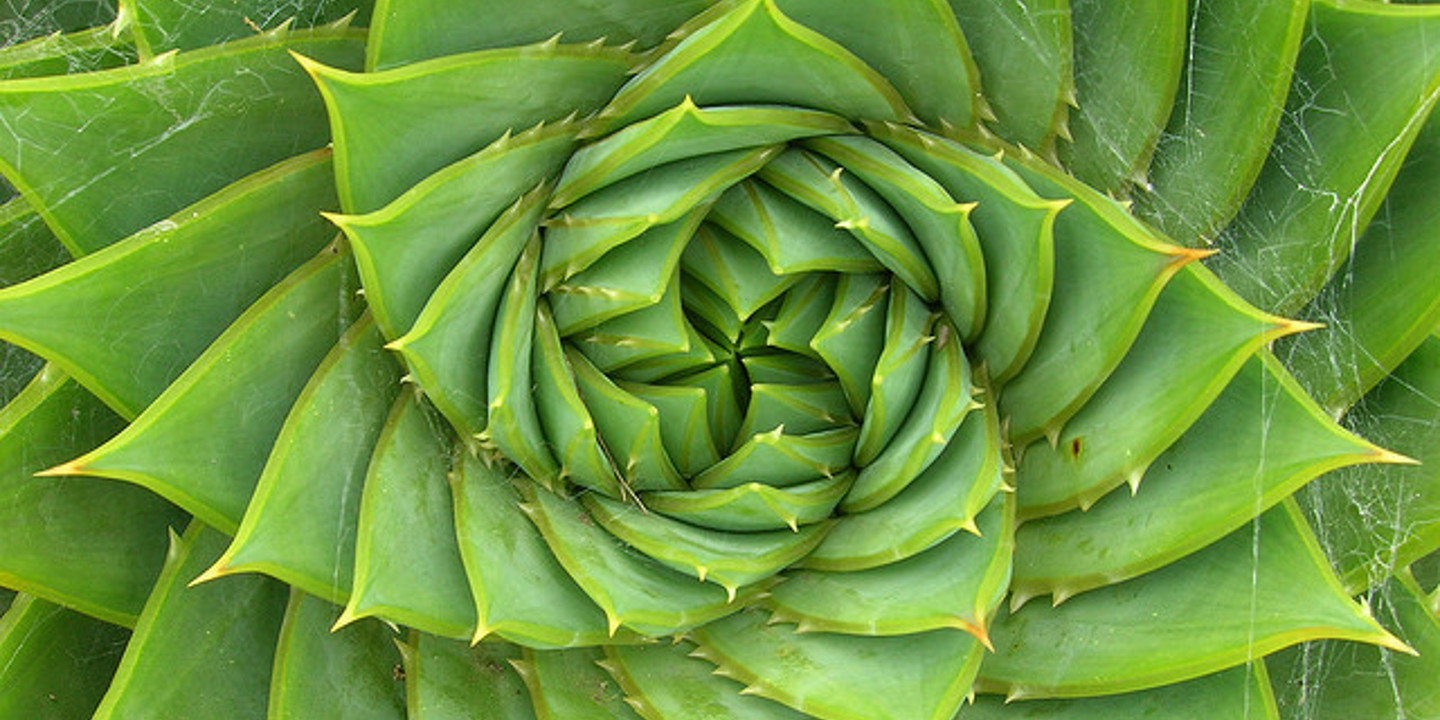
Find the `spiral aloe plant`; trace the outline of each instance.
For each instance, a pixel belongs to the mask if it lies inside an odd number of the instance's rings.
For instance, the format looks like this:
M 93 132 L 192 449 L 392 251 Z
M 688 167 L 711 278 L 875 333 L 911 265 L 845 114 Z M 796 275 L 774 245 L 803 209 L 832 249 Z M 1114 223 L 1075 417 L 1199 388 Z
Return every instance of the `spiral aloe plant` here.
M 20 27 L 51 33 L 0 49 L 0 168 L 16 195 L 0 208 L 0 395 L 0 604 L 0 717 L 675 718 L 1438 718 L 1440 658 L 1440 203 L 1440 7 L 1355 0 L 1023 0 L 614 0 L 235 3 L 123 0 L 22 8 Z

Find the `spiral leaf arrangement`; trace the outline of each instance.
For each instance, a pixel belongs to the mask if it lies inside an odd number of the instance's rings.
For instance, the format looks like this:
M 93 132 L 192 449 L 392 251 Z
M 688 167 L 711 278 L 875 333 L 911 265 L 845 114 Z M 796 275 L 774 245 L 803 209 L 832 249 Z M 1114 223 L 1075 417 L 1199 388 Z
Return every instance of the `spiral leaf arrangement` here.
M 1435 549 L 1440 548 L 1440 369 L 1437 186 L 1440 10 L 1353 0 L 1120 4 L 1080 0 L 723 0 L 508 3 L 380 0 L 365 32 L 329 3 L 251 38 L 228 9 L 207 21 L 160 0 L 126 0 L 112 24 L 0 50 L 0 169 L 21 195 L 4 206 L 0 337 L 9 342 L 0 425 L 0 584 L 18 591 L 0 625 L 0 715 L 75 717 L 747 718 L 920 719 L 1035 717 L 1427 717 L 1440 712 Z

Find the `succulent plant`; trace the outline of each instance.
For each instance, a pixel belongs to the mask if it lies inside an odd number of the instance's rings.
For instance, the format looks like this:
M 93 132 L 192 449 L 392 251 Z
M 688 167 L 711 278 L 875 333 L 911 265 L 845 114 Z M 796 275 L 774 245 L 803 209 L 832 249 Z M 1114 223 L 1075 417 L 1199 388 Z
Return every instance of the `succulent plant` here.
M 1354 0 L 1107 3 L 1096 0 L 616 0 L 225 3 L 125 0 L 18 8 L 20 40 L 0 53 L 0 170 L 16 190 L 0 211 L 0 400 L 0 604 L 0 717 L 789 718 L 928 720 L 1043 717 L 1440 718 L 1440 282 L 1440 119 L 1440 7 Z

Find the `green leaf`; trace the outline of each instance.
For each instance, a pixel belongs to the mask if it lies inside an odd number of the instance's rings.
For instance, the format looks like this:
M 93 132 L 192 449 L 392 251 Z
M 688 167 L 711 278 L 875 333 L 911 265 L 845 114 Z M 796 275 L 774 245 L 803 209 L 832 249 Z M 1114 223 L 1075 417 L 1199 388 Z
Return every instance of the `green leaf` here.
M 572 350 L 566 353 L 581 397 L 593 417 L 608 460 L 620 474 L 620 481 L 627 490 L 672 490 L 684 488 L 684 482 L 671 460 L 661 438 L 660 415 L 656 407 L 619 387 L 580 354 Z
M 934 126 L 972 128 L 985 106 L 980 92 L 978 72 L 961 28 L 949 6 L 941 0 L 849 0 L 841 13 L 828 0 L 776 0 L 776 6 L 791 18 L 846 47 L 888 80 L 921 120 Z
M 843 273 L 879 272 L 884 268 L 852 234 L 836 227 L 833 222 L 763 182 L 748 180 L 733 187 L 721 195 L 707 219 L 742 240 L 763 256 L 770 272 L 776 275 L 828 270 Z
M 894 497 L 917 478 L 939 457 L 967 414 L 980 405 L 972 398 L 971 374 L 960 340 L 952 326 L 942 321 L 934 326 L 935 340 L 917 401 L 893 438 L 874 460 L 860 469 L 855 482 L 840 507 L 847 513 L 860 512 L 874 508 Z
M 409 331 L 428 331 L 448 300 L 440 299 L 423 326 L 418 321 L 433 293 L 447 299 L 457 293 L 457 280 L 446 281 L 453 269 L 468 256 L 467 266 L 492 264 L 508 258 L 512 265 L 528 232 L 502 243 L 485 237 L 493 226 L 513 229 L 524 218 L 543 209 L 545 193 L 537 191 L 517 209 L 518 201 L 557 172 L 573 148 L 575 129 L 572 123 L 538 126 L 516 136 L 508 136 L 422 180 L 384 208 L 362 215 L 327 215 L 351 239 L 368 303 L 384 336 L 393 341 Z M 496 244 L 502 246 L 492 254 L 489 248 Z M 497 227 L 493 234 L 506 237 Z
M 129 29 L 145 58 L 161 51 L 173 49 L 190 50 L 250 36 L 258 32 L 297 25 L 305 27 L 338 21 L 342 28 L 359 12 L 358 25 L 364 26 L 368 20 L 373 0 L 239 0 L 230 3 L 206 5 L 203 10 L 179 0 L 119 0 L 123 15 L 132 22 Z
M 1350 589 L 1357 592 L 1381 582 L 1399 569 L 1440 548 L 1440 527 L 1434 520 L 1440 505 L 1440 415 L 1435 399 L 1440 391 L 1440 338 L 1432 334 L 1395 372 L 1365 397 L 1347 422 L 1361 434 L 1390 449 L 1414 457 L 1420 464 L 1371 465 L 1349 469 L 1313 486 L 1300 498 L 1311 516 L 1323 513 L 1326 549 Z
M 648 646 L 607 648 L 603 666 L 614 678 L 626 695 L 626 700 L 647 720 L 799 720 L 808 717 L 777 703 L 742 693 L 743 686 L 714 673 L 714 666 L 694 656 L 694 644 L 686 642 Z
M 0 336 L 58 364 L 123 416 L 133 418 L 152 401 L 249 305 L 320 249 L 333 235 L 314 211 L 334 200 L 328 151 L 318 151 L 282 163 L 240 181 L 136 235 L 30 281 L 0 290 Z
M 204 581 L 241 572 L 264 572 L 319 597 L 342 605 L 350 592 L 354 568 L 354 541 L 367 465 L 400 385 L 393 360 L 384 353 L 374 322 L 366 315 L 352 325 L 321 363 L 290 410 L 232 544 L 203 577 Z
M 449 480 L 453 453 L 452 432 L 416 392 L 400 392 L 376 444 L 366 473 L 355 542 L 355 571 L 349 601 L 336 627 L 364 617 L 378 617 L 434 634 L 468 640 L 476 628 L 476 611 L 457 542 Z
M 674 28 L 711 4 L 714 0 L 608 0 L 600 5 L 586 0 L 548 0 L 544 3 L 518 6 L 504 0 L 482 0 L 462 5 L 438 0 L 397 2 L 378 0 L 368 48 L 367 68 L 381 69 L 472 50 L 538 42 L 559 35 L 568 42 L 603 40 L 617 45 L 635 41 L 644 49 L 660 43 Z
M 276 657 L 270 684 L 268 720 L 300 720 L 326 715 L 364 720 L 401 720 L 404 716 L 403 685 L 396 676 L 402 658 L 396 648 L 392 631 L 376 620 L 365 621 L 332 632 L 331 628 L 340 612 L 340 608 L 292 589 L 275 651 Z
M 698 19 L 705 24 L 684 28 L 677 44 L 623 86 L 599 116 L 604 128 L 616 128 L 661 112 L 690 96 L 699 106 L 762 103 L 803 106 L 853 119 L 907 121 L 912 115 L 897 92 L 885 78 L 837 43 L 783 15 L 773 0 L 744 0 Z
M 750 436 L 734 452 L 693 479 L 690 484 L 695 489 L 715 489 L 732 488 L 751 483 L 759 483 L 776 487 L 790 487 L 818 479 L 836 477 L 850 467 L 857 430 L 853 428 L 837 428 L 805 435 L 787 434 L 783 425 L 771 430 Z
M 791 624 L 767 624 L 764 611 L 750 609 L 690 633 L 699 646 L 697 654 L 718 666 L 717 673 L 748 685 L 745 692 L 774 700 L 826 720 L 947 720 L 954 716 L 969 689 L 984 652 L 979 643 L 967 634 L 950 629 L 899 637 L 869 637 L 821 633 L 799 634 Z
M 550 314 L 542 303 L 535 314 L 536 347 L 532 356 L 536 407 L 544 437 L 550 439 L 555 458 L 560 464 L 558 477 L 600 492 L 610 497 L 619 497 L 621 492 L 616 471 L 602 452 L 595 422 L 579 393 L 574 375 Z M 539 482 L 545 483 L 546 477 L 540 477 Z
M 1402 574 L 1386 583 L 1372 596 L 1376 614 L 1419 654 L 1412 656 L 1387 649 L 1329 641 L 1311 644 L 1267 658 L 1281 690 L 1279 700 L 1288 717 L 1303 717 L 1315 720 L 1368 717 L 1429 718 L 1440 716 L 1440 688 L 1434 681 L 1440 671 L 1440 620 L 1426 605 L 1427 598 L 1411 577 Z
M 82 73 L 117 67 L 134 61 L 136 54 L 128 33 L 116 22 L 70 33 L 46 35 L 0 49 L 0 79 L 13 79 Z
M 860 570 L 880 566 L 912 556 L 963 530 L 978 534 L 975 518 L 1002 485 L 1001 433 L 993 404 L 978 412 L 969 413 L 940 456 L 913 482 L 892 499 L 871 510 L 843 515 L 822 543 L 797 566 L 820 570 Z
M 698 207 L 707 205 L 725 189 L 749 176 L 772 159 L 780 148 L 776 146 L 765 146 L 757 149 L 745 149 L 705 155 L 678 161 L 647 170 L 587 196 L 550 220 L 547 226 L 545 251 L 542 255 L 541 286 L 548 291 L 560 282 L 587 268 L 612 249 L 641 235 L 651 228 L 679 220 Z
M 757 173 L 761 179 L 835 222 L 835 227 L 847 230 L 861 242 L 879 262 L 928 302 L 936 301 L 939 294 L 939 283 L 932 268 L 925 258 L 924 250 L 900 214 L 869 186 L 846 175 L 843 168 L 818 155 L 792 148 L 779 155 Z
M 539 236 L 532 236 L 516 263 L 496 314 L 496 330 L 489 347 L 489 376 L 488 380 L 489 418 L 486 431 L 478 440 L 493 444 L 504 456 L 521 467 L 532 480 L 551 488 L 558 480 L 559 468 L 543 434 L 531 384 L 538 287 L 537 278 L 541 245 Z
M 810 524 L 795 531 L 787 529 L 764 532 L 736 533 L 700 528 L 596 495 L 587 495 L 583 499 L 590 516 L 614 536 L 670 568 L 722 586 L 733 596 L 739 587 L 752 584 L 773 576 L 811 551 L 830 527 L 829 523 Z
M 1313 298 L 1345 259 L 1378 208 L 1416 136 L 1440 95 L 1440 49 L 1430 40 L 1440 29 L 1440 9 L 1432 5 L 1388 5 L 1350 0 L 1315 0 L 1311 7 L 1309 28 L 1297 60 L 1294 83 L 1271 155 L 1234 223 L 1219 239 L 1224 251 L 1212 265 L 1229 286 L 1262 308 L 1288 314 Z M 1318 152 L 1322 148 L 1345 148 L 1345 152 Z
M 1053 437 L 1052 444 L 1038 443 L 1026 450 L 1018 465 L 1017 482 L 1022 518 L 1049 515 L 1078 506 L 1084 508 L 1125 482 L 1137 490 L 1147 467 L 1200 416 L 1252 354 L 1278 336 L 1307 328 L 1303 325 L 1260 313 L 1230 292 L 1201 266 L 1186 267 L 1163 289 L 1138 338 L 1118 366 L 1082 408 Z
M 357 74 L 304 57 L 298 58 L 321 90 L 333 130 L 340 207 L 352 214 L 376 211 L 428 176 L 486 147 L 506 134 L 598 109 L 622 83 L 632 60 L 626 52 L 609 48 L 548 43 L 458 55 L 381 72 Z
M 983 255 L 969 217 L 976 205 L 957 202 L 939 183 L 875 140 L 857 137 L 827 137 L 807 142 L 807 146 L 835 161 L 855 175 L 889 203 L 912 230 L 939 282 L 940 303 L 951 320 L 967 340 L 975 339 L 985 322 L 987 287 Z
M 702 527 L 739 532 L 765 531 L 788 527 L 794 530 L 803 524 L 815 523 L 829 517 L 853 482 L 853 472 L 784 488 L 751 481 L 728 489 L 645 493 L 640 496 L 642 503 L 651 510 Z
M 182 538 L 171 534 L 171 548 L 163 570 L 137 624 L 112 683 L 94 716 L 96 720 L 168 718 L 198 714 L 206 717 L 265 718 L 272 663 L 286 605 L 286 587 L 266 577 L 234 578 L 190 588 L 189 581 L 211 564 L 224 548 L 228 538 L 198 522 L 192 522 Z
M 1045 201 L 997 157 L 985 157 L 957 143 L 897 125 L 870 125 L 871 134 L 941 184 L 957 201 L 978 203 L 969 217 L 974 226 L 985 262 L 987 322 L 973 349 L 978 361 L 987 367 L 990 377 L 999 384 L 1020 372 L 1033 351 L 1045 321 L 1055 283 L 1054 227 L 1058 213 L 1069 204 L 1065 201 Z
M 475 435 L 485 429 L 488 418 L 488 397 L 490 346 L 500 304 L 512 270 L 529 242 L 537 235 L 545 193 L 544 187 L 518 199 L 448 271 L 425 303 L 411 329 L 385 347 L 398 352 L 416 382 L 461 435 Z M 426 282 L 402 283 L 398 285 L 409 290 Z M 433 242 L 436 231 L 432 225 L 424 238 Z M 397 247 L 397 261 L 408 254 Z M 466 204 L 477 203 L 472 194 Z
M 7 82 L 0 89 L 0 120 L 9 130 L 0 137 L 0 169 L 27 197 L 62 241 L 77 255 L 93 251 L 138 231 L 218 191 L 236 179 L 329 142 L 329 129 L 320 114 L 320 96 L 286 52 L 294 50 L 343 68 L 359 66 L 361 42 L 357 31 L 334 28 L 268 34 L 179 56 L 166 54 L 147 62 L 103 72 Z M 296 202 L 313 221 L 315 209 L 329 206 L 329 201 Z
M 521 486 L 527 502 L 521 507 L 540 530 L 551 550 L 570 576 L 604 612 L 612 635 L 623 626 L 648 636 L 663 636 L 708 623 L 737 611 L 753 600 L 757 586 L 746 587 L 733 597 L 717 585 L 703 583 L 667 568 L 655 561 L 632 553 L 617 539 L 593 523 L 578 502 L 564 500 L 547 491 L 529 486 Z
M 1341 429 L 1313 403 L 1274 357 L 1264 351 L 1250 359 L 1198 421 L 1149 467 L 1138 494 L 1115 492 L 1101 498 L 1086 512 L 1071 512 L 1025 522 L 1017 533 L 1015 577 L 1011 588 L 1020 599 L 1051 593 L 1061 598 L 1159 569 L 1225 536 L 1324 472 L 1347 465 L 1394 457 Z M 1333 533 L 1334 520 L 1326 520 L 1327 533 Z
M 1055 279 L 1053 300 L 1031 357 L 1016 377 L 1006 383 L 1000 401 L 1002 418 L 1008 419 L 1012 441 L 1020 447 L 1043 434 L 1052 434 L 1080 409 L 1121 361 L 1140 332 L 1147 315 L 1167 283 L 1186 264 L 1204 255 L 1165 243 L 1113 201 L 1032 159 L 1011 158 L 1005 161 L 1037 191 L 1050 196 L 1075 198 L 1055 222 Z
M 605 652 L 598 648 L 577 648 L 568 650 L 538 651 L 526 649 L 523 660 L 512 660 L 511 664 L 522 677 L 530 694 L 537 720 L 566 720 L 570 718 L 593 718 L 597 720 L 638 720 L 627 701 L 624 690 L 616 685 L 599 663 L 604 662 Z
M 1071 0 L 1074 41 L 1074 77 L 1077 106 L 1068 123 L 1072 142 L 1059 144 L 1059 155 L 1065 167 L 1079 179 L 1101 191 L 1125 195 L 1128 183 L 1143 180 L 1143 171 L 1171 114 L 1186 52 L 1187 4 L 1184 0 L 1167 0 L 1131 6 L 1100 0 Z
M 921 388 L 931 356 L 930 349 L 936 338 L 933 314 L 922 300 L 905 286 L 892 286 L 887 307 L 884 344 L 870 381 L 871 387 L 855 449 L 854 461 L 857 466 L 864 467 L 875 460 L 899 431 Z
M 1065 700 L 1006 702 L 997 696 L 983 695 L 961 713 L 964 720 L 1110 720 L 1114 718 L 1149 718 L 1153 720 L 1279 720 L 1273 690 L 1263 662 L 1257 662 L 1193 680 L 1138 692 Z
M 407 642 L 399 644 L 404 662 L 407 716 L 411 720 L 468 720 L 479 715 L 492 720 L 532 720 L 536 717 L 523 681 L 511 663 L 522 658 L 519 647 L 501 642 L 487 642 L 472 646 L 422 633 L 412 631 Z
M 511 641 L 537 647 L 557 647 L 604 644 L 612 640 L 604 613 L 582 591 L 559 564 L 535 526 L 521 513 L 520 498 L 511 482 L 515 477 L 466 454 L 452 483 L 455 509 L 455 525 L 462 557 L 479 616 L 476 640 L 492 633 Z
M 1213 239 L 1234 216 L 1260 172 L 1273 141 L 1290 85 L 1310 6 L 1309 0 L 1209 0 L 1189 5 L 1184 67 L 1168 124 L 1157 145 L 1148 169 L 1148 185 L 1135 195 L 1137 212 L 1182 244 L 1193 247 Z
M 581 148 L 572 156 L 557 186 L 552 207 L 564 207 L 582 197 L 633 175 L 664 164 L 703 155 L 784 143 L 805 137 L 853 132 L 851 124 L 839 116 L 799 108 L 739 105 L 700 108 L 688 94 L 678 105 L 652 118 L 631 124 L 609 136 Z
M 20 594 L 0 619 L 0 688 L 0 713 L 7 717 L 62 720 L 91 715 L 106 690 L 128 636 L 124 629 L 61 607 L 30 595 Z
M 897 636 L 947 628 L 962 630 L 987 643 L 988 619 L 1007 591 L 1014 543 L 1014 502 L 1011 493 L 995 499 L 976 521 L 977 534 L 956 533 L 916 555 L 870 569 L 845 571 L 803 570 L 789 572 L 765 602 L 779 621 L 797 623 L 797 633 L 830 632 L 871 636 Z
M 1054 608 L 1033 603 L 997 619 L 989 634 L 998 652 L 985 661 L 977 687 L 982 692 L 1002 692 L 1010 698 L 1073 697 L 1135 691 L 1210 674 L 1298 642 L 1323 637 L 1367 642 L 1398 649 L 1405 647 L 1350 600 L 1322 556 L 1313 535 L 1293 503 L 1286 503 L 1200 552 L 1141 577 L 1086 593 Z
M 1075 104 L 1072 70 L 1072 34 L 1069 0 L 948 0 L 961 26 L 965 29 L 993 117 L 995 132 L 1009 141 L 1040 151 L 1047 151 L 1060 128 L 1064 127 L 1067 104 Z
M 31 474 L 93 448 L 124 425 L 119 418 L 56 367 L 47 365 L 11 403 L 0 411 L 0 497 L 7 499 L 0 507 L 0 584 L 120 625 L 133 626 L 165 558 L 165 528 L 183 522 L 183 513 L 153 494 L 129 484 L 80 478 L 34 478 Z
M 333 247 L 285 278 L 242 314 L 205 352 L 125 429 L 102 446 L 46 473 L 50 475 L 83 474 L 132 482 L 165 497 L 224 533 L 235 533 L 285 417 L 313 371 L 340 336 L 343 324 L 353 319 L 358 309 L 349 300 L 354 282 L 348 255 Z M 227 432 L 216 433 L 210 423 L 220 423 Z
M 1333 277 L 1323 292 L 1302 312 L 1302 316 L 1325 322 L 1327 327 L 1295 337 L 1280 353 L 1302 382 L 1332 414 L 1348 408 L 1398 366 L 1440 323 L 1440 288 L 1430 271 L 1440 263 L 1440 207 L 1432 200 L 1440 194 L 1440 115 L 1430 116 L 1376 216 L 1342 268 Z

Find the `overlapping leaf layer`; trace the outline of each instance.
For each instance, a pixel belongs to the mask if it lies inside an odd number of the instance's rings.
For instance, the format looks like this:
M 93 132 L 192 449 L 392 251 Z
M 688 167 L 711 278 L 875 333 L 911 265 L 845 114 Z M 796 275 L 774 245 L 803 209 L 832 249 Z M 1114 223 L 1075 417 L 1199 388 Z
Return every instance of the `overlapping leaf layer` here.
M 1119 4 L 1087 0 L 763 0 L 510 3 L 382 0 L 375 8 L 308 2 L 296 29 L 270 4 L 200 17 L 166 0 L 123 0 L 113 23 L 0 50 L 0 170 L 19 193 L 0 210 L 0 326 L 8 403 L 0 413 L 0 584 L 18 592 L 0 623 L 0 715 L 20 717 L 801 718 L 852 719 L 1435 716 L 1440 647 L 1433 566 L 1440 541 L 1440 478 L 1432 464 L 1440 420 L 1440 286 L 1433 282 L 1440 82 L 1440 10 L 1352 0 Z

